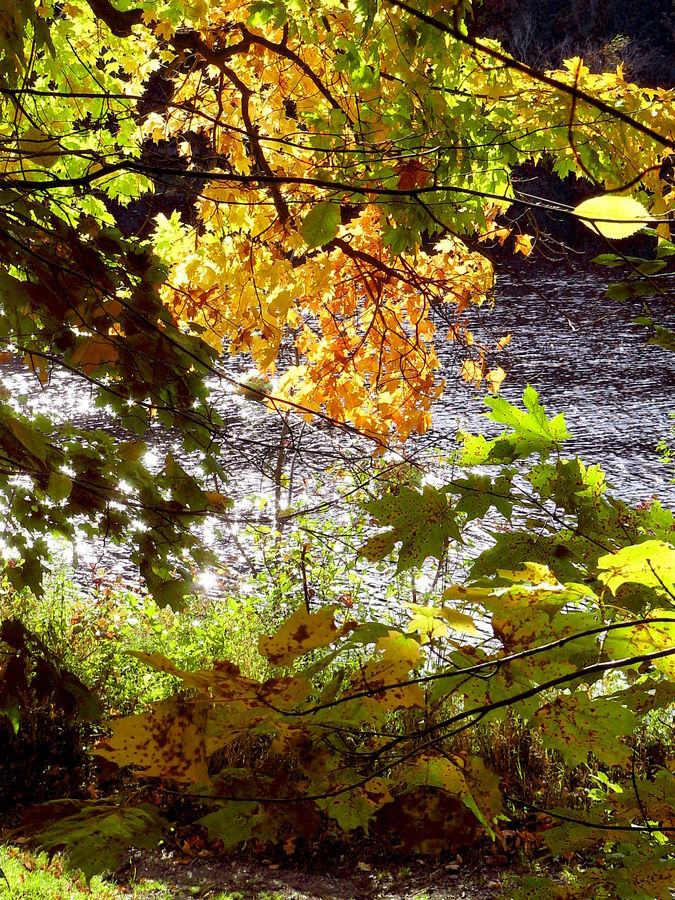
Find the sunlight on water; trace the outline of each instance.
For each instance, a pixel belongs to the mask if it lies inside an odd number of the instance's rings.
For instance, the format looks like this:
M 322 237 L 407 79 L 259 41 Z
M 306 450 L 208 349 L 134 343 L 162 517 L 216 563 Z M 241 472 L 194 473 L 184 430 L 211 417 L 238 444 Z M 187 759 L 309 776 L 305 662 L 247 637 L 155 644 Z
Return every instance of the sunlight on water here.
M 501 394 L 512 403 L 519 403 L 525 385 L 532 384 L 550 416 L 563 411 L 573 439 L 563 446 L 563 456 L 579 455 L 585 463 L 597 462 L 617 495 L 641 503 L 656 495 L 664 505 L 675 503 L 675 486 L 669 481 L 674 473 L 661 463 L 656 442 L 671 439 L 669 414 L 674 407 L 671 353 L 647 343 L 645 330 L 631 323 L 628 309 L 604 298 L 605 283 L 599 276 L 566 275 L 529 278 L 535 291 L 500 276 L 498 299 L 492 312 L 483 311 L 474 331 L 478 340 L 509 333 L 513 338 L 497 359 L 508 373 Z M 250 523 L 275 528 L 275 493 L 283 510 L 320 509 L 323 502 L 333 525 L 347 525 L 346 505 L 335 502 L 340 489 L 349 492 L 352 482 L 324 476 L 324 469 L 344 456 L 345 460 L 367 453 L 369 448 L 352 434 L 325 427 L 311 428 L 300 418 L 289 417 L 290 432 L 284 431 L 283 416 L 244 396 L 229 380 L 212 380 L 213 403 L 227 423 L 221 436 L 222 458 L 229 479 L 218 488 L 234 501 L 226 522 L 206 517 L 198 531 L 205 544 L 218 552 L 223 568 L 242 590 L 247 572 L 237 540 L 244 540 L 244 527 Z M 412 438 L 403 453 L 386 452 L 380 459 L 396 466 L 405 458 L 427 469 L 422 483 L 437 486 L 458 473 L 437 461 L 457 447 L 459 429 L 495 435 L 498 427 L 486 417 L 483 396 L 459 380 L 455 346 L 440 340 L 438 350 L 446 391 L 434 408 L 434 425 L 426 435 Z M 56 372 L 44 387 L 17 357 L 2 367 L 2 383 L 9 396 L 7 401 L 23 412 L 46 412 L 62 422 L 89 428 L 101 428 L 124 441 L 137 438 L 122 430 L 114 413 L 96 406 L 90 385 L 65 372 Z M 58 546 L 60 559 L 77 564 L 89 578 L 91 566 L 138 581 L 126 548 L 109 543 L 93 544 L 79 533 L 73 547 Z M 148 448 L 142 461 L 153 473 L 160 470 L 169 451 L 190 471 L 201 472 L 201 460 L 185 459 L 174 434 L 153 424 L 143 438 Z M 468 552 L 489 540 L 486 522 L 471 525 L 456 563 L 458 579 Z M 208 569 L 198 577 L 199 588 L 208 593 L 218 590 L 222 580 Z M 236 359 L 227 361 L 232 377 L 241 381 L 253 374 Z M 275 472 L 283 436 L 283 485 L 275 486 Z M 432 575 L 420 574 L 416 588 L 423 594 L 431 586 Z M 139 520 L 132 529 L 141 532 L 145 527 Z
M 218 586 L 219 580 L 218 576 L 213 570 L 207 569 L 200 574 L 197 580 L 200 587 L 202 588 L 207 592 L 211 592 Z

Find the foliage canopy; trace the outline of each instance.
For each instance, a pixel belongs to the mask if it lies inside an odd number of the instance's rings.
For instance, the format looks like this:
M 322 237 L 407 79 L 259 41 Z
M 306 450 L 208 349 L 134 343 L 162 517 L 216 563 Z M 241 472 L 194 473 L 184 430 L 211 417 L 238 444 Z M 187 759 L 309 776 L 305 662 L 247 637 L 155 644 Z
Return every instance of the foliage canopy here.
M 189 529 L 207 516 L 226 516 L 231 500 L 223 454 L 228 425 L 210 397 L 209 377 L 229 381 L 227 355 L 247 354 L 260 374 L 243 388 L 273 410 L 324 420 L 370 439 L 379 451 L 426 431 L 443 388 L 435 340 L 457 344 L 462 378 L 497 395 L 505 373 L 497 359 L 508 338 L 484 347 L 471 334 L 467 310 L 492 300 L 495 261 L 504 246 L 527 257 L 535 239 L 504 213 L 547 203 L 516 191 L 512 173 L 519 164 L 551 160 L 556 175 L 586 177 L 594 195 L 575 210 L 559 208 L 610 240 L 626 237 L 648 223 L 658 242 L 659 260 L 635 262 L 627 291 L 640 295 L 671 250 L 669 222 L 675 200 L 665 165 L 675 146 L 672 91 L 634 86 L 618 70 L 595 75 L 576 57 L 556 72 L 536 72 L 470 32 L 470 4 L 392 0 L 252 0 L 118 0 L 10 0 L 0 13 L 0 332 L 5 366 L 18 354 L 44 385 L 62 368 L 89 381 L 100 405 L 111 407 L 127 439 L 31 414 L 7 391 L 0 405 L 0 490 L 7 513 L 2 533 L 11 584 L 39 591 L 49 535 L 86 527 L 92 537 L 131 542 L 133 558 L 158 602 L 179 606 L 194 571 L 214 558 Z M 193 673 L 156 654 L 144 662 L 181 680 L 183 691 L 141 715 L 117 720 L 99 755 L 147 776 L 189 785 L 214 808 L 200 821 L 229 847 L 256 836 L 280 841 L 289 828 L 308 835 L 325 815 L 346 831 L 369 827 L 381 810 L 400 803 L 413 831 L 421 827 L 433 796 L 458 797 L 481 827 L 497 840 L 507 812 L 498 780 L 476 755 L 451 749 L 453 735 L 515 709 L 571 767 L 595 761 L 633 774 L 633 797 L 607 792 L 584 822 L 560 812 L 549 843 L 582 848 L 616 830 L 621 849 L 608 877 L 645 897 L 667 897 L 672 873 L 665 836 L 674 828 L 672 773 L 664 766 L 638 784 L 631 741 L 639 719 L 672 705 L 675 647 L 673 515 L 657 505 L 639 511 L 607 496 L 600 470 L 559 456 L 567 434 L 562 415 L 549 420 L 535 390 L 525 390 L 522 410 L 494 395 L 488 414 L 503 430 L 495 439 L 466 435 L 456 461 L 463 474 L 442 486 L 405 483 L 371 493 L 364 508 L 384 529 L 361 547 L 363 556 L 377 563 L 396 551 L 399 573 L 462 543 L 467 524 L 486 515 L 505 520 L 462 584 L 451 586 L 430 605 L 413 605 L 403 625 L 352 621 L 332 608 L 300 608 L 258 648 L 280 675 L 264 682 L 247 677 L 228 661 Z M 42 809 L 39 834 L 46 845 L 70 844 L 87 872 L 86 804 Z M 100 803 L 90 811 L 109 854 L 148 829 L 152 811 L 121 812 Z M 258 768 L 211 771 L 209 761 L 248 734 L 264 740 L 268 755 Z M 168 453 L 158 472 L 146 466 L 144 434 L 157 424 L 180 434 L 182 453 Z M 593 872 L 583 882 L 564 896 L 587 896 Z M 299 761 L 279 775 L 279 756 Z M 27 645 L 18 641 L 12 658 L 24 660 Z M 184 460 L 191 452 L 199 455 L 200 473 Z M 11 689 L 0 696 L 5 711 L 13 703 Z

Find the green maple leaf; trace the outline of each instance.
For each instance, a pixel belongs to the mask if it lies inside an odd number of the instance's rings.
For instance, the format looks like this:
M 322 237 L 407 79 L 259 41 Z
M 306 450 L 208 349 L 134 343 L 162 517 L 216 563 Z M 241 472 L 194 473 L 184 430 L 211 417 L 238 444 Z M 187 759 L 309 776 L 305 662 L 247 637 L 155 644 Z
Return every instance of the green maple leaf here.
M 456 510 L 466 513 L 469 520 L 483 517 L 492 506 L 506 519 L 510 521 L 513 504 L 513 499 L 510 494 L 511 482 L 511 470 L 507 470 L 494 480 L 490 476 L 473 473 L 469 473 L 465 478 L 455 479 L 449 487 L 452 492 L 460 494 L 460 498 L 456 504 Z
M 586 762 L 589 751 L 604 764 L 612 766 L 623 766 L 631 759 L 630 745 L 621 742 L 621 738 L 632 734 L 635 727 L 635 714 L 615 701 L 603 697 L 592 698 L 584 692 L 577 692 L 571 695 L 562 694 L 553 701 L 540 707 L 532 721 L 541 728 L 544 746 L 558 750 L 571 768 Z
M 561 154 L 555 160 L 553 168 L 554 172 L 562 179 L 575 170 L 576 166 L 575 160 L 573 158 L 564 156 Z
M 378 810 L 393 799 L 386 778 L 373 778 L 362 786 L 355 786 L 353 790 L 347 791 L 317 800 L 317 806 L 321 809 L 331 818 L 335 820 L 343 831 L 352 831 L 361 826 L 367 835 L 370 822 Z
M 537 391 L 528 385 L 523 394 L 524 411 L 500 397 L 486 398 L 485 403 L 492 411 L 484 415 L 498 423 L 507 426 L 511 431 L 489 441 L 482 436 L 462 434 L 462 440 L 464 445 L 460 459 L 462 465 L 478 465 L 488 463 L 510 463 L 516 459 L 526 457 L 536 452 L 543 458 L 564 440 L 570 437 L 565 425 L 564 414 L 560 414 L 551 419 L 547 417 L 544 407 L 540 403 Z
M 216 837 L 223 841 L 224 847 L 227 851 L 254 837 L 261 839 L 273 839 L 276 835 L 276 830 L 267 819 L 257 803 L 252 801 L 237 802 L 233 801 L 225 801 L 220 809 L 210 813 L 198 820 L 197 823 L 206 827 L 211 837 Z
M 154 849 L 162 837 L 162 830 L 169 825 L 153 807 L 147 804 L 142 804 L 134 808 L 125 808 L 109 802 L 69 800 L 56 800 L 31 808 L 24 817 L 23 824 L 31 833 L 31 841 L 49 851 L 65 849 L 68 855 L 69 864 L 72 868 L 81 870 L 88 880 L 95 874 L 116 869 L 125 851 L 130 847 Z
M 381 498 L 365 504 L 365 508 L 383 525 L 391 526 L 389 531 L 374 536 L 360 548 L 360 554 L 371 561 L 380 561 L 393 550 L 397 543 L 401 543 L 398 559 L 397 572 L 421 566 L 429 555 L 441 559 L 447 539 L 451 537 L 458 542 L 462 540 L 457 524 L 455 512 L 445 490 L 426 485 L 422 493 L 408 487 L 403 486 Z
M 311 209 L 304 218 L 301 228 L 303 237 L 310 248 L 322 247 L 336 236 L 340 222 L 340 209 L 338 205 L 329 201 L 324 201 Z

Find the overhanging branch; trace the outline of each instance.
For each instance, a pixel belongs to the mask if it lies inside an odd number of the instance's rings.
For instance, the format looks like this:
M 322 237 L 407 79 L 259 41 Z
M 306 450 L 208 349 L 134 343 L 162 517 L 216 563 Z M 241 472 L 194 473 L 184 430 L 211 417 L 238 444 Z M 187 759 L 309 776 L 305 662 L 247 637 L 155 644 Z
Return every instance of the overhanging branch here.
M 589 105 L 632 127 L 639 132 L 650 137 L 658 144 L 668 149 L 675 150 L 675 141 L 661 134 L 648 126 L 637 121 L 630 115 L 578 88 L 553 77 L 540 70 L 531 67 L 492 47 L 463 33 L 456 27 L 443 22 L 411 6 L 402 0 L 385 0 L 391 5 L 408 13 L 431 27 L 451 36 L 459 42 L 502 63 L 508 68 L 526 75 L 536 81 L 547 85 L 577 100 L 582 100 Z

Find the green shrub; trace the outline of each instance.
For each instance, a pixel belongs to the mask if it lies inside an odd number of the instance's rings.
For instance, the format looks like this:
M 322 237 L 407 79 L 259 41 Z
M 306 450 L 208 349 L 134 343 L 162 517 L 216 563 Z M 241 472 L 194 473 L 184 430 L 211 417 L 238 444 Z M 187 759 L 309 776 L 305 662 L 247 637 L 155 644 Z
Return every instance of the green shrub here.
M 48 581 L 42 599 L 27 591 L 16 592 L 7 584 L 0 586 L 0 619 L 17 618 L 42 641 L 59 665 L 71 672 L 100 696 L 104 714 L 127 714 L 148 703 L 164 698 L 175 690 L 175 680 L 149 668 L 130 655 L 129 650 L 164 654 L 182 668 L 193 669 L 212 664 L 216 659 L 231 659 L 249 676 L 264 677 L 267 662 L 257 653 L 257 639 L 264 626 L 249 602 L 226 598 L 210 599 L 198 596 L 190 597 L 184 610 L 177 613 L 168 608 L 162 609 L 149 597 L 100 580 L 98 586 L 88 593 L 76 585 L 67 571 L 61 570 Z

